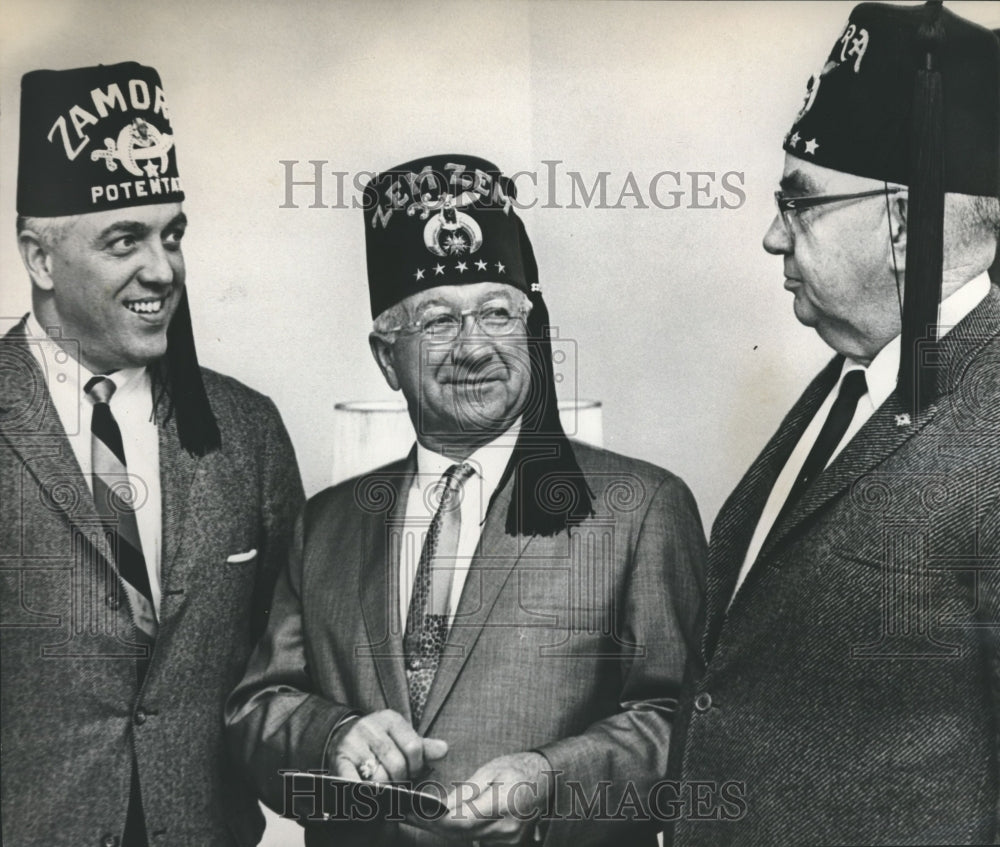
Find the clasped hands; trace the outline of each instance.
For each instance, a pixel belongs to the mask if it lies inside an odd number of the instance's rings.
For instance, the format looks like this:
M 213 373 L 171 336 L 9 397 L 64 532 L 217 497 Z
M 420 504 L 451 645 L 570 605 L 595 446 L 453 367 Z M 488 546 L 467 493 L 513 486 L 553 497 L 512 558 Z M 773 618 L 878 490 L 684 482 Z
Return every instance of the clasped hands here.
M 551 786 L 548 762 L 540 753 L 522 752 L 495 758 L 478 768 L 468 779 L 452 786 L 443 801 L 448 812 L 435 820 L 413 815 L 407 817 L 408 823 L 443 836 L 455 837 L 495 844 L 519 844 L 546 804 Z M 374 782 L 419 782 L 431 764 L 447 755 L 448 746 L 444 740 L 420 737 L 406 718 L 392 710 L 383 710 L 352 720 L 339 728 L 332 738 L 330 758 L 334 775 L 346 778 Z

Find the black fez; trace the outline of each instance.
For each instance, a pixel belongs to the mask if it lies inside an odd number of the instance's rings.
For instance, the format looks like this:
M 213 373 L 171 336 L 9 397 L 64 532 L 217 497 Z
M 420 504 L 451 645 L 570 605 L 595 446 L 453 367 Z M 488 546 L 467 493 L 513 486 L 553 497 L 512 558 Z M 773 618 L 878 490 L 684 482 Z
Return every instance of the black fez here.
M 907 242 L 898 387 L 903 404 L 917 414 L 937 395 L 934 349 L 943 264 L 944 193 L 996 197 L 1000 176 L 1000 45 L 993 33 L 942 8 L 941 0 L 932 0 L 919 7 L 866 3 L 856 6 L 820 73 L 810 78 L 805 100 L 783 145 L 786 152 L 818 165 L 864 177 L 902 184 L 909 188 Z
M 998 182 L 1000 135 L 997 107 L 998 95 L 997 39 L 991 32 L 935 4 L 908 7 L 865 2 L 855 7 L 821 70 L 808 80 L 804 102 L 784 142 L 785 151 L 809 162 L 838 171 L 909 186 L 914 175 L 911 148 L 916 129 L 913 98 L 917 71 L 925 68 L 928 46 L 932 47 L 942 86 L 942 158 L 945 192 L 995 196 Z M 934 30 L 937 34 L 932 46 L 926 42 Z
M 65 216 L 110 209 L 183 200 L 167 106 L 159 76 L 155 70 L 130 61 L 118 64 L 59 71 L 39 70 L 23 75 L 22 84 L 17 209 L 19 215 L 38 217 Z
M 552 358 L 550 319 L 542 295 L 535 255 L 523 224 L 512 208 L 517 189 L 496 165 L 475 156 L 453 154 L 424 157 L 379 173 L 365 189 L 366 246 L 372 318 L 411 295 L 436 286 L 492 282 L 506 283 L 526 293 L 532 305 L 527 321 L 531 387 L 514 453 L 495 492 L 499 493 L 512 478 L 514 486 L 504 528 L 509 535 L 553 535 L 593 514 L 593 497 L 559 419 Z
M 365 188 L 364 197 L 368 275 L 372 318 L 410 295 L 440 285 L 458 285 L 482 282 L 502 282 L 531 294 L 521 251 L 520 222 L 512 207 L 517 188 L 494 164 L 478 157 L 452 154 L 424 157 L 379 173 Z
M 184 197 L 177 171 L 176 153 L 161 81 L 155 69 L 131 62 L 60 71 L 38 70 L 22 76 L 21 117 L 17 197 L 17 211 L 21 216 L 47 218 L 86 214 L 136 206 L 182 202 Z M 201 456 L 221 446 L 221 436 L 204 388 L 194 343 L 186 288 L 167 332 L 167 354 L 150 368 L 157 408 L 163 407 L 165 420 L 175 414 L 181 445 L 190 452 Z

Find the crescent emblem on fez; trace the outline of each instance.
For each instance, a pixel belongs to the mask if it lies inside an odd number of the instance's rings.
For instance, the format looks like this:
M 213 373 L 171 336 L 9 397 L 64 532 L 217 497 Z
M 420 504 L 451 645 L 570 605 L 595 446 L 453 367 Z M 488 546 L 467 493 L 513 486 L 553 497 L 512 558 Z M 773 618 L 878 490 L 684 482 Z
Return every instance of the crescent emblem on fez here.
M 138 116 L 122 128 L 116 140 L 105 138 L 106 149 L 93 151 L 91 155 L 91 161 L 103 159 L 108 170 L 112 172 L 118 168 L 115 159 L 122 164 L 126 170 L 138 177 L 145 175 L 154 176 L 168 169 L 168 154 L 174 142 L 171 135 L 161 133 L 153 126 Z M 139 161 L 148 161 L 145 169 L 139 166 Z M 159 167 L 154 163 L 155 159 L 159 159 Z
M 477 222 L 470 216 L 455 209 L 453 198 L 448 197 L 443 208 L 426 223 L 423 234 L 425 246 L 433 254 L 439 256 L 470 254 L 475 252 L 482 246 L 483 240 L 481 229 Z

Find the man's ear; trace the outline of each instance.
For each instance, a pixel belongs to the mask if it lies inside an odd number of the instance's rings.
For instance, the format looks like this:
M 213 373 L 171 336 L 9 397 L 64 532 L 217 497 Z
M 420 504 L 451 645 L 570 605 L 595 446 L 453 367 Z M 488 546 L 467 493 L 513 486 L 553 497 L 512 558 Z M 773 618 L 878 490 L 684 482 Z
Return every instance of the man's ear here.
M 369 342 L 373 355 L 389 386 L 394 390 L 400 390 L 400 384 L 395 371 L 392 344 L 382 335 L 372 332 L 369 336 Z
M 51 275 L 52 265 L 52 256 L 42 237 L 31 229 L 24 229 L 18 235 L 18 246 L 24 264 L 34 285 L 38 288 L 45 291 L 51 291 L 54 286 Z
M 908 228 L 907 224 L 908 206 L 908 198 L 906 194 L 898 194 L 888 197 L 888 210 L 890 233 L 890 249 L 888 259 L 890 263 L 890 269 L 894 269 L 900 273 L 905 272 Z

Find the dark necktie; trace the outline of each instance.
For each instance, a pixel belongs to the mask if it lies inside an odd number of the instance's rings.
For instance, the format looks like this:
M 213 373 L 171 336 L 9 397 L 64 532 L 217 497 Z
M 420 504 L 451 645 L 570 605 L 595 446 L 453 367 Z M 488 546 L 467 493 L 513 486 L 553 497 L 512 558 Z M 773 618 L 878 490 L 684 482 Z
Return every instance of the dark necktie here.
M 441 498 L 426 535 L 413 585 L 404 636 L 404 657 L 413 725 L 420 723 L 428 694 L 439 664 L 441 654 L 447 639 L 451 586 L 461 526 L 461 495 L 463 483 L 475 472 L 471 464 L 454 464 L 446 471 L 438 484 L 441 490 Z
M 86 382 L 85 391 L 93 400 L 92 431 L 92 480 L 95 505 L 113 551 L 118 574 L 125 590 L 136 626 L 150 638 L 156 638 L 157 624 L 150 582 L 133 507 L 136 496 L 135 485 L 129 477 L 120 429 L 110 409 L 109 402 L 116 389 L 115 383 L 103 376 L 97 376 Z
M 773 525 L 775 528 L 790 510 L 815 478 L 824 470 L 835 450 L 844 436 L 855 414 L 858 402 L 867 391 L 865 370 L 852 370 L 843 376 L 837 397 L 819 434 L 804 463 L 802 468 Z

